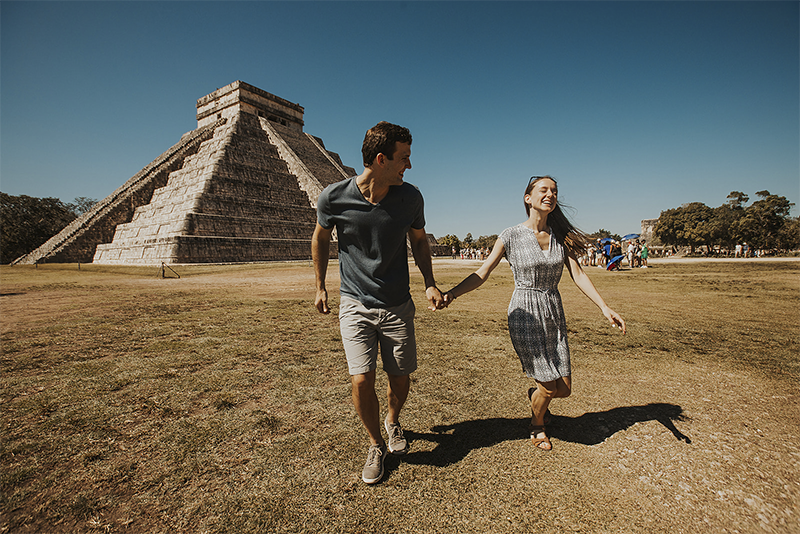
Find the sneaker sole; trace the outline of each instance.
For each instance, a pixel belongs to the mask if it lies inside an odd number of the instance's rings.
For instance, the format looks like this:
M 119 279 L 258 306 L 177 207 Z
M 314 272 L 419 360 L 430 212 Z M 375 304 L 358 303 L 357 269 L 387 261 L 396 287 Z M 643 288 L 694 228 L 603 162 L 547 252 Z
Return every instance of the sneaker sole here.
M 384 470 L 383 461 L 381 464 L 381 469 L 380 473 L 378 477 L 374 479 L 369 479 L 365 478 L 362 474 L 362 481 L 367 484 L 374 484 L 378 482 L 383 478 L 384 474 Z

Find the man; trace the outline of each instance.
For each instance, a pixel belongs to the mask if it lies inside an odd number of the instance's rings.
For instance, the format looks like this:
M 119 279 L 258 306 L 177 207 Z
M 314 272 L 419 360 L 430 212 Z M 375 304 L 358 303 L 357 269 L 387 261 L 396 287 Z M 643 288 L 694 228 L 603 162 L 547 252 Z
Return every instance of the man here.
M 410 375 L 417 367 L 414 319 L 415 307 L 410 295 L 406 235 L 410 243 L 415 262 L 423 276 L 430 310 L 444 307 L 443 297 L 434 281 L 431 254 L 425 231 L 423 198 L 416 187 L 404 182 L 404 172 L 411 167 L 410 159 L 412 138 L 407 128 L 381 121 L 366 133 L 362 148 L 364 171 L 361 175 L 330 185 L 318 196 L 318 220 L 312 239 L 312 250 L 317 286 L 315 305 L 318 311 L 325 314 L 330 313 L 325 282 L 333 228 L 337 230 L 341 281 L 339 318 L 342 337 L 352 383 L 352 401 L 369 436 L 370 446 L 361 479 L 366 483 L 373 484 L 382 479 L 385 453 L 406 454 L 408 445 L 399 422 L 399 415 L 409 393 Z M 384 371 L 388 377 L 388 412 L 384 421 L 389 443 L 382 436 L 380 421 L 380 405 L 374 388 L 379 347 Z

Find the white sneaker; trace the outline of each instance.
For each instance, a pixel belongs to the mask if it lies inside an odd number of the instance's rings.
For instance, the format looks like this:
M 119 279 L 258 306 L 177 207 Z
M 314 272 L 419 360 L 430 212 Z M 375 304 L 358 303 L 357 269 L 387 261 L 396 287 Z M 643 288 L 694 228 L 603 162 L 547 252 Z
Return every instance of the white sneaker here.
M 389 452 L 395 455 L 405 455 L 408 451 L 408 443 L 404 435 L 400 423 L 390 423 L 385 420 L 385 428 L 388 436 L 388 440 L 387 444 Z
M 384 462 L 386 454 L 386 450 L 385 446 L 377 445 L 372 445 L 369 449 L 366 463 L 362 472 L 362 479 L 365 483 L 370 484 L 376 483 L 382 479 L 384 472 Z

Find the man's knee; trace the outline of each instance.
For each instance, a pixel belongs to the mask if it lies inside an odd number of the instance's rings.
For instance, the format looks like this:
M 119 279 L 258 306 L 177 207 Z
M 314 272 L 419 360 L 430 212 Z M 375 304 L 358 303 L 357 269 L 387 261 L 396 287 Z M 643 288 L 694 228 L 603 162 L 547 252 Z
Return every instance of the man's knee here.
M 351 375 L 351 381 L 353 388 L 361 391 L 373 389 L 374 391 L 375 379 L 375 371 L 370 371 L 370 372 L 361 374 Z
M 393 387 L 407 387 L 410 383 L 410 375 L 395 375 L 387 373 L 387 377 L 390 385 Z

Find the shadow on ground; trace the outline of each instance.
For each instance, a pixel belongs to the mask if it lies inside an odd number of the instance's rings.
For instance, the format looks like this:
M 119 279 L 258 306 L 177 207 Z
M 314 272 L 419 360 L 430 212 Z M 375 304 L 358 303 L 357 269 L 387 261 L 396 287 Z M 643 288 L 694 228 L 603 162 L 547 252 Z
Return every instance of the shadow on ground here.
M 470 451 L 491 446 L 504 441 L 524 439 L 529 439 L 528 427 L 530 419 L 491 418 L 465 421 L 458 423 L 433 427 L 430 433 L 421 433 L 408 430 L 403 431 L 411 446 L 411 452 L 403 458 L 402 462 L 444 467 L 461 461 Z M 686 419 L 680 406 L 663 403 L 655 403 L 643 406 L 621 407 L 601 412 L 594 412 L 575 417 L 553 415 L 553 421 L 548 427 L 548 434 L 555 439 L 592 446 L 599 444 L 618 432 L 626 429 L 639 422 L 658 421 L 663 425 L 680 441 L 691 443 L 690 438 L 678 430 L 674 423 Z M 431 451 L 413 452 L 413 442 L 419 440 L 430 441 L 439 444 Z

